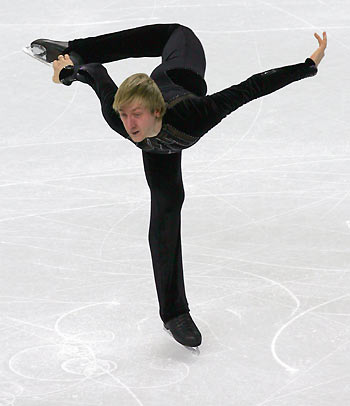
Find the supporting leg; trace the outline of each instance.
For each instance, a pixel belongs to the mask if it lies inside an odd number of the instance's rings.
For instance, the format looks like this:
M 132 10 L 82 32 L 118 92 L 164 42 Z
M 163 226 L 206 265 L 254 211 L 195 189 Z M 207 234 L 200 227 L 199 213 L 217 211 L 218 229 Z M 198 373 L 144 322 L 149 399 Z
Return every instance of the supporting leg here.
M 149 233 L 149 240 L 156 286 L 160 309 L 160 316 L 164 323 L 181 314 L 189 312 L 185 291 L 183 273 L 181 242 L 181 210 L 184 199 L 184 191 L 181 170 L 181 152 L 175 154 L 165 155 L 148 153 L 143 151 L 143 159 L 146 178 L 151 192 L 151 215 Z

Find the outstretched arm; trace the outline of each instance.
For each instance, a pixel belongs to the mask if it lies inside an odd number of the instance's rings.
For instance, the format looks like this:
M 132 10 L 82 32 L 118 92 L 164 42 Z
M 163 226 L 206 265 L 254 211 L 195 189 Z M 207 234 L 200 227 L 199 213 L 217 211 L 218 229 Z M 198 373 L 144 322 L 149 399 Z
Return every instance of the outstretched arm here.
M 311 58 L 307 58 L 305 62 L 273 69 L 263 72 L 254 75 L 237 85 L 231 86 L 223 90 L 206 97 L 195 97 L 185 100 L 184 105 L 178 106 L 182 108 L 181 114 L 185 115 L 188 123 L 186 130 L 193 136 L 200 137 L 220 122 L 226 116 L 243 105 L 253 100 L 269 94 L 282 88 L 293 82 L 312 76 L 316 75 L 318 69 L 317 67 L 323 57 L 327 42 L 326 33 L 323 33 L 323 41 L 316 33 L 315 36 L 319 42 L 319 48 L 312 54 Z

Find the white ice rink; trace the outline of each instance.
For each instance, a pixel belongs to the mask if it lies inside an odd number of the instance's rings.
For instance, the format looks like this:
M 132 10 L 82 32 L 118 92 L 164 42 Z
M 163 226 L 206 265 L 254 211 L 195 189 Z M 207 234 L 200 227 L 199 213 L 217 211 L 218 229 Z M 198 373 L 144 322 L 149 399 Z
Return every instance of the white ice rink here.
M 1 103 L 0 172 L 0 406 L 222 406 L 346 406 L 350 404 L 350 77 L 350 2 L 346 0 L 223 0 L 217 4 L 211 0 L 120 1 L 67 0 L 47 1 L 1 0 L 0 26 L 1 42 L 0 71 Z M 87 84 L 75 83 L 68 87 L 51 83 L 51 69 L 24 54 L 20 49 L 38 37 L 65 40 L 101 34 L 147 24 L 177 22 L 192 27 L 206 50 L 208 95 L 246 79 L 255 73 L 276 67 L 302 62 L 319 46 L 312 33 L 328 31 L 328 49 L 317 74 L 248 104 L 230 115 L 183 154 L 182 168 L 186 197 L 182 212 L 182 236 L 185 282 L 191 313 L 204 339 L 197 353 L 180 346 L 164 331 L 159 315 L 148 241 L 150 195 L 143 171 L 142 151 L 110 129 L 102 117 L 97 96 Z M 127 60 L 105 65 L 117 84 L 136 71 L 150 73 L 161 58 Z

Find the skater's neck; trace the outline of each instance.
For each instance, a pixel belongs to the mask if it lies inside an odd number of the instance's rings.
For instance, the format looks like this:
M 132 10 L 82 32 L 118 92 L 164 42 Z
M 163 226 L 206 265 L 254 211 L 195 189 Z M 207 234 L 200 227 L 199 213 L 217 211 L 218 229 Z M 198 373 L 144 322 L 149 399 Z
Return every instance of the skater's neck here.
M 162 119 L 157 119 L 155 123 L 153 134 L 153 135 L 148 136 L 147 138 L 149 138 L 156 137 L 160 132 L 162 128 Z

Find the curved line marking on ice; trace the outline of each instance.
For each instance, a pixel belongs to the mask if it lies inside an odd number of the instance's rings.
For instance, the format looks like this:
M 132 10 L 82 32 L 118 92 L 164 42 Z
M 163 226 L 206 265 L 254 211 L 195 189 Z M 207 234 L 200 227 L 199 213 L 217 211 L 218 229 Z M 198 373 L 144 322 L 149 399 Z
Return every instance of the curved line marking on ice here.
M 321 307 L 326 305 L 340 300 L 346 297 L 350 297 L 350 294 L 346 294 L 331 300 L 325 302 L 311 308 L 301 313 L 290 320 L 279 329 L 275 335 L 272 341 L 271 346 L 271 350 L 273 357 L 276 361 L 279 364 L 289 372 L 294 373 L 298 372 L 300 370 L 293 367 L 282 361 L 280 357 L 276 354 L 276 344 L 278 339 L 281 335 L 283 331 L 297 320 L 302 317 L 311 312 Z

